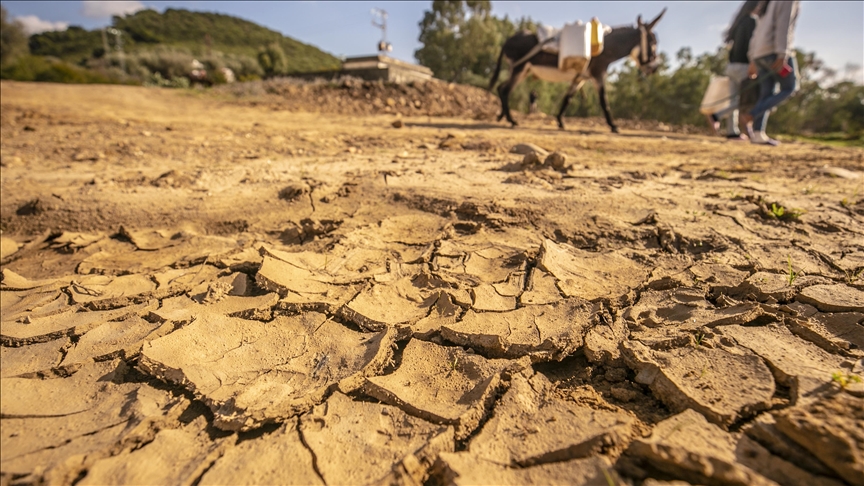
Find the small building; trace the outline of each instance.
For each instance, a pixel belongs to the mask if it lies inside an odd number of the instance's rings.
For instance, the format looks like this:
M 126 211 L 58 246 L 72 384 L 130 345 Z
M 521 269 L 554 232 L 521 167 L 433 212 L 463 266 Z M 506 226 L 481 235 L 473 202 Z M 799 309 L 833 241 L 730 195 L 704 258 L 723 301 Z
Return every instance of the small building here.
M 432 79 L 432 70 L 426 67 L 404 62 L 381 54 L 377 55 L 347 58 L 343 62 L 341 70 L 324 71 L 304 73 L 295 73 L 288 76 L 304 79 L 314 79 L 318 78 L 329 79 L 334 79 L 341 76 L 351 76 L 371 81 L 379 81 L 398 83 L 405 83 L 413 81 L 426 81 Z

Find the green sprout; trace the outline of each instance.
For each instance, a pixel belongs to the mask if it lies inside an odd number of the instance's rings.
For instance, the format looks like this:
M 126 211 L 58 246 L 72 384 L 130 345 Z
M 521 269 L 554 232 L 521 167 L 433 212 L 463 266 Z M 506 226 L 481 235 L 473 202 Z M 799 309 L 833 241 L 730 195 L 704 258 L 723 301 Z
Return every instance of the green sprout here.
M 846 389 L 851 383 L 862 383 L 862 378 L 856 375 L 846 372 L 841 371 L 837 371 L 832 373 L 832 381 L 838 384 L 842 389 Z
M 791 286 L 795 280 L 795 279 L 799 277 L 802 272 L 799 269 L 799 272 L 794 272 L 791 260 L 791 256 L 787 256 L 788 269 L 787 280 L 789 285 Z

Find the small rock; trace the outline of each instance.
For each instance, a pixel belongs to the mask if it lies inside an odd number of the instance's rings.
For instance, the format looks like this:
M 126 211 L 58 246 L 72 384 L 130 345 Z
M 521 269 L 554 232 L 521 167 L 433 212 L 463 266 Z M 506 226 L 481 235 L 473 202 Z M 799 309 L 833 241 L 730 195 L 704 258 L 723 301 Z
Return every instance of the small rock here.
M 391 124 L 394 128 L 401 128 L 403 127 L 403 123 L 402 121 L 397 119 Z
M 566 156 L 558 152 L 554 152 L 549 154 L 544 161 L 544 166 L 553 168 L 558 171 L 563 171 L 565 168 L 566 160 Z
M 857 172 L 837 167 L 825 166 L 818 170 L 819 173 L 831 176 L 836 177 L 853 180 L 860 178 L 861 174 Z
M 540 160 L 536 152 L 528 152 L 524 157 L 522 163 L 524 167 L 530 167 L 540 165 Z
M 25 125 L 23 128 L 24 131 L 36 131 L 36 128 L 33 127 L 29 125 Z
M 796 299 L 800 302 L 810 304 L 824 312 L 864 312 L 864 292 L 842 284 L 837 284 L 833 285 L 813 285 L 802 290 Z
M 521 143 L 514 146 L 510 149 L 510 153 L 525 155 L 532 152 L 544 157 L 550 152 L 534 144 L 530 143 Z
M 8 256 L 13 254 L 18 251 L 19 247 L 18 243 L 14 240 L 4 237 L 0 237 L 0 259 L 6 258 Z
M 392 98 L 387 98 L 386 101 L 386 105 L 390 107 L 392 107 L 396 105 L 396 101 Z
M 152 132 L 148 131 L 143 131 L 142 130 L 141 135 L 145 137 L 149 137 L 152 136 Z

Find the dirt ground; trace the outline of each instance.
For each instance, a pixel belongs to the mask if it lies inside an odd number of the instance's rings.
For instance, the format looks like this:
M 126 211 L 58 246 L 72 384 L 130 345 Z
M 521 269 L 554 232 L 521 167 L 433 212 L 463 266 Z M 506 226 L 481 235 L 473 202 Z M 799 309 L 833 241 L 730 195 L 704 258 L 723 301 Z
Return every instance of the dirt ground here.
M 522 116 L 516 129 L 495 122 L 496 102 L 487 92 L 438 84 L 406 88 L 369 84 L 199 92 L 133 87 L 3 83 L 0 116 L 2 267 L 0 337 L 0 484 L 701 484 L 864 485 L 864 241 L 864 150 L 795 143 L 763 148 L 660 126 L 621 122 L 622 134 L 610 134 L 602 121 L 571 119 L 563 132 L 547 116 Z

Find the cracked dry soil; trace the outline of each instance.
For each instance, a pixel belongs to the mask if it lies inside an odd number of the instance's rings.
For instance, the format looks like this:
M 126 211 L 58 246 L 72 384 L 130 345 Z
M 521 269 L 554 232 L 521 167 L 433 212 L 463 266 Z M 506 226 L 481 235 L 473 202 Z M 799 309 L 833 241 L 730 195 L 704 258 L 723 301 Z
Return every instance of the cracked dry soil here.
M 573 120 L 563 133 L 542 117 L 527 118 L 515 131 L 483 120 L 406 115 L 401 128 L 392 127 L 393 115 L 289 112 L 263 102 L 251 106 L 216 96 L 132 87 L 4 83 L 0 121 L 2 160 L 2 321 L 0 325 L 0 484 L 557 484 L 864 485 L 864 387 L 852 377 L 864 375 L 864 202 L 861 198 L 864 151 L 794 143 L 768 148 L 731 144 L 709 137 L 632 129 L 611 136 L 597 120 Z M 539 158 L 510 153 L 519 144 L 534 144 Z M 558 152 L 554 168 L 538 164 L 543 151 Z M 785 217 L 773 218 L 772 205 L 788 209 Z

